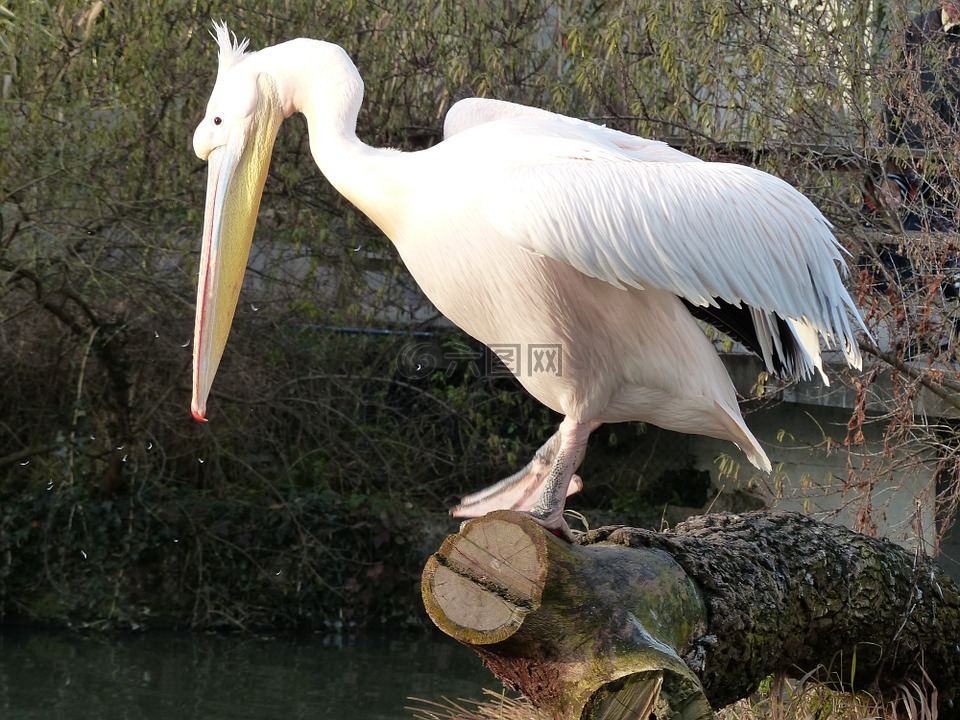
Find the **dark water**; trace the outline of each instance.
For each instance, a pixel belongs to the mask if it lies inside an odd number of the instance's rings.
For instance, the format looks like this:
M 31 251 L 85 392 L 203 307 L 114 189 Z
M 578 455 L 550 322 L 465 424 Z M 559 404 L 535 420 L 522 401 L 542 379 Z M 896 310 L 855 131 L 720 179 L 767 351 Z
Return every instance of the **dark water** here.
M 258 719 L 411 720 L 409 696 L 439 701 L 442 697 L 480 699 L 483 687 L 500 687 L 471 651 L 438 634 L 385 638 L 369 637 L 270 639 L 161 634 L 135 636 L 87 637 L 64 633 L 5 631 L 0 634 L 0 719 L 42 718 L 46 720 L 119 720 Z

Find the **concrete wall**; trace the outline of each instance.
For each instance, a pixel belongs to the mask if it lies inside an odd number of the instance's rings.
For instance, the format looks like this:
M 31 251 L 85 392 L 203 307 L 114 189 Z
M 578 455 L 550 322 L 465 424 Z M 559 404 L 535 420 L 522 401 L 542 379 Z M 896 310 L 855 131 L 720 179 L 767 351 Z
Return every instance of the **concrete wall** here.
M 850 380 L 837 376 L 826 389 L 819 380 L 796 384 L 774 395 L 781 402 L 771 402 L 751 410 L 749 403 L 744 406 L 746 421 L 769 455 L 775 471 L 769 476 L 755 471 L 729 443 L 702 437 L 692 438 L 691 449 L 697 459 L 697 469 L 708 469 L 717 489 L 748 489 L 760 496 L 769 507 L 804 512 L 825 521 L 834 522 L 891 539 L 913 549 L 920 542 L 926 553 L 934 553 L 936 480 L 934 475 L 935 459 L 930 453 L 909 445 L 895 450 L 900 460 L 894 470 L 867 487 L 860 478 L 877 478 L 872 469 L 879 466 L 887 420 L 876 415 L 864 429 L 864 441 L 851 448 L 844 446 L 855 394 Z M 742 394 L 750 395 L 760 367 L 756 359 L 738 353 L 723 357 Z M 940 564 L 960 582 L 960 533 L 954 531 L 940 546 Z M 717 459 L 725 454 L 741 464 L 736 478 L 724 477 Z M 943 411 L 932 397 L 920 397 L 922 409 Z

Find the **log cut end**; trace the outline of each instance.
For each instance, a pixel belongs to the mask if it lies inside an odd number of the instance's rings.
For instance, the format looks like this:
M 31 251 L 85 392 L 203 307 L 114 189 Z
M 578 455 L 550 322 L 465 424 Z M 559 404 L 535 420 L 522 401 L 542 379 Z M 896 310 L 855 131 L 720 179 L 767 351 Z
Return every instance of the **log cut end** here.
M 503 512 L 494 512 L 482 518 L 467 523 L 461 533 L 449 537 L 427 563 L 422 576 L 422 593 L 427 611 L 434 623 L 451 637 L 468 644 L 479 645 L 497 643 L 511 636 L 519 628 L 527 614 L 539 606 L 545 578 L 545 539 L 541 528 L 532 520 L 518 522 L 516 513 L 509 513 L 509 519 L 502 517 Z

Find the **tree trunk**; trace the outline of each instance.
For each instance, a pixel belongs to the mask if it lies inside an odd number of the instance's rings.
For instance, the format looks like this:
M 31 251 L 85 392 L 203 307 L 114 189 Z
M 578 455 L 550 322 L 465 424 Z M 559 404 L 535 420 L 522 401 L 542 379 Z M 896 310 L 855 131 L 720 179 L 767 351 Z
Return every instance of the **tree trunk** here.
M 959 717 L 957 695 L 960 688 L 960 595 L 955 584 L 925 556 L 913 554 L 896 545 L 792 513 L 764 512 L 697 517 L 664 534 L 626 527 L 601 528 L 581 536 L 575 545 L 560 541 L 524 515 L 502 510 L 467 523 L 430 558 L 423 573 L 423 598 L 429 615 L 443 631 L 475 650 L 499 678 L 558 719 L 597 720 L 656 717 L 700 718 L 753 692 L 763 679 L 777 672 L 796 677 L 810 673 L 823 682 L 882 695 L 909 681 L 938 693 L 940 718 Z

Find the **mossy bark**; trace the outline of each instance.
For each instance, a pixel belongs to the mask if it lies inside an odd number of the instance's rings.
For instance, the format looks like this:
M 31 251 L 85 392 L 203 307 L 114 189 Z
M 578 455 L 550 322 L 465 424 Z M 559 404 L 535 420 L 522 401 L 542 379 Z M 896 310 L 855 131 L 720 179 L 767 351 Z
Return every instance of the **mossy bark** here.
M 433 621 L 451 636 L 473 648 L 500 678 L 557 718 L 598 719 L 679 713 L 681 717 L 701 717 L 754 691 L 761 680 L 776 672 L 796 676 L 811 674 L 829 684 L 883 694 L 908 681 L 938 690 L 940 717 L 957 717 L 960 676 L 960 595 L 955 584 L 927 558 L 893 544 L 792 513 L 766 512 L 698 517 L 664 533 L 622 527 L 597 529 L 571 545 L 558 540 L 521 514 L 500 512 L 469 522 L 428 561 L 423 577 L 424 602 Z
M 689 648 L 705 629 L 705 607 L 699 592 L 678 564 L 661 550 L 628 548 L 612 544 L 574 545 L 556 538 L 527 516 L 500 510 L 466 524 L 460 533 L 450 537 L 428 562 L 423 575 L 423 596 L 429 615 L 445 632 L 475 650 L 497 676 L 554 716 L 565 720 L 631 718 L 641 709 L 654 709 L 659 715 L 694 720 L 712 715 L 698 681 L 677 653 L 676 648 Z

